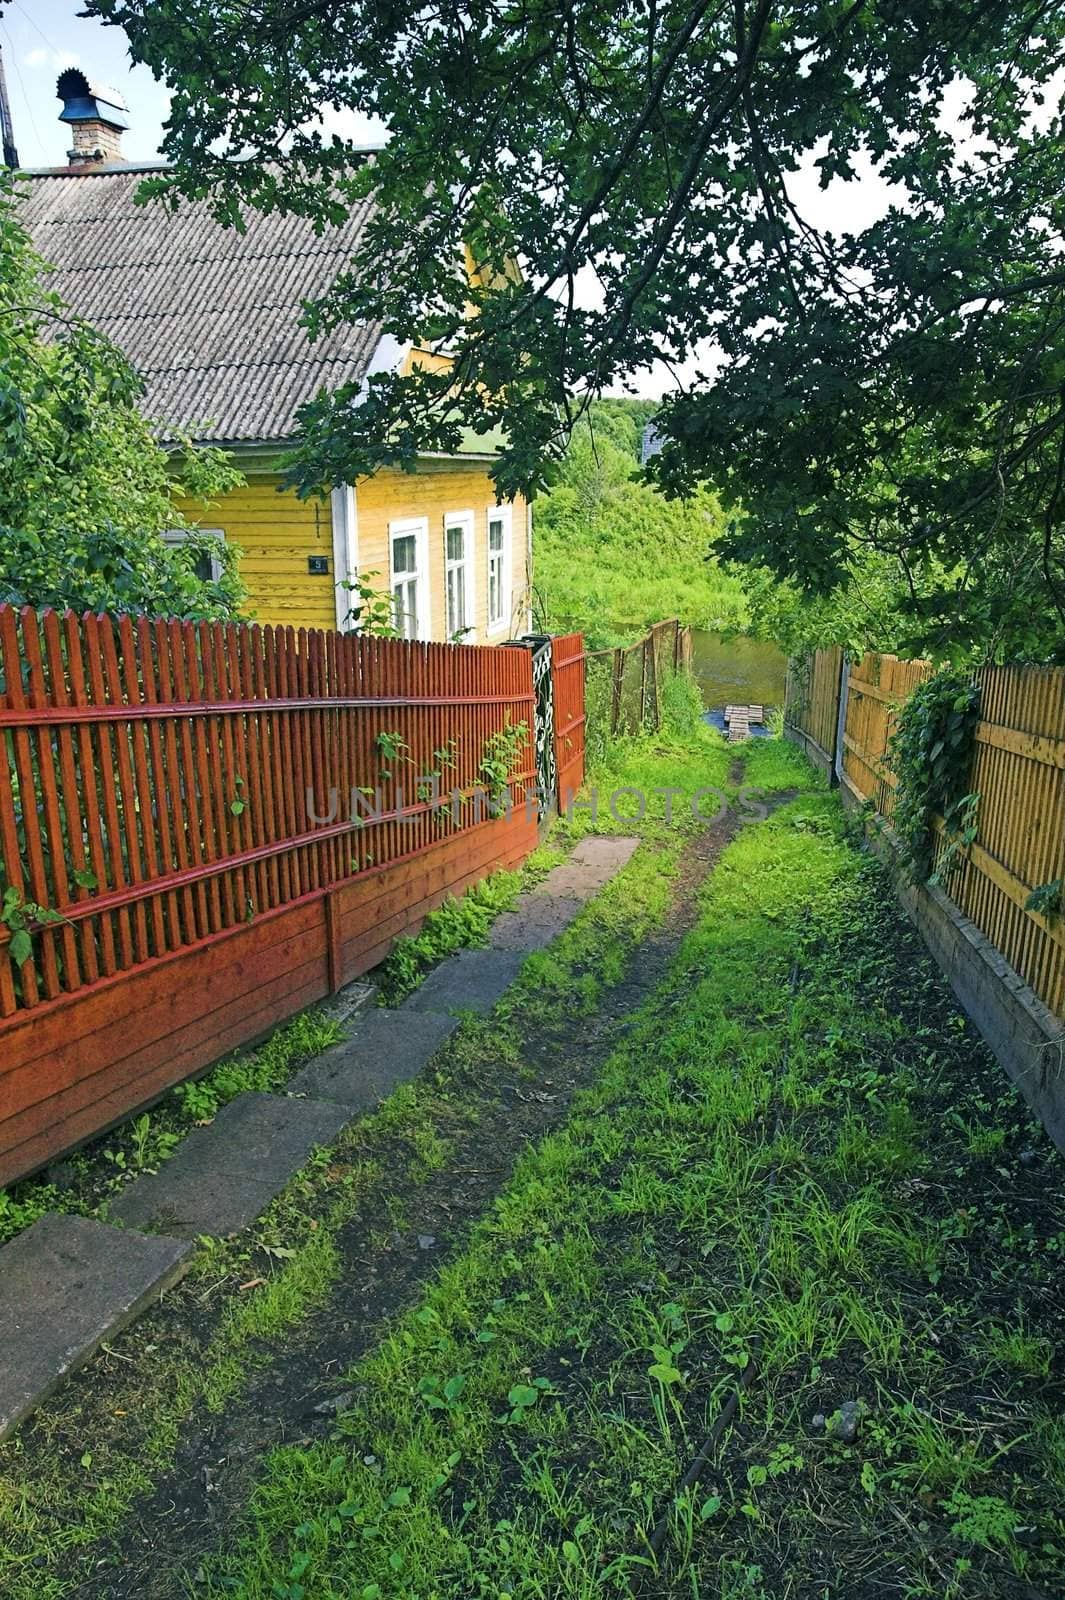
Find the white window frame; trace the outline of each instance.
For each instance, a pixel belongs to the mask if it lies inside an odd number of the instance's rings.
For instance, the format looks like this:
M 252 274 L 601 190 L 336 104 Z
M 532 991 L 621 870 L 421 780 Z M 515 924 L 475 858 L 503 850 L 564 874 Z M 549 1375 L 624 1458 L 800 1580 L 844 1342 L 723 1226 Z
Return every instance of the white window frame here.
M 211 527 L 198 527 L 196 528 L 173 528 L 164 530 L 161 536 L 164 544 L 171 548 L 178 548 L 187 543 L 193 534 L 205 534 L 216 538 L 224 543 L 226 536 L 223 528 Z M 223 563 L 218 557 L 211 555 L 211 581 L 217 583 L 221 581 L 223 574 Z
M 486 577 L 486 602 L 487 632 L 490 637 L 509 630 L 513 605 L 513 508 L 510 503 L 488 506 L 486 513 L 485 533 L 486 549 L 485 567 Z M 491 613 L 491 578 L 493 562 L 493 552 L 491 548 L 491 524 L 494 519 L 502 522 L 503 542 L 501 568 L 501 591 L 502 615 L 494 620 Z
M 333 549 L 333 565 L 336 623 L 337 630 L 344 632 L 354 631 L 352 612 L 356 602 L 352 586 L 357 578 L 359 559 L 358 510 L 355 486 L 341 485 L 333 489 L 331 497 L 331 510 Z
M 449 577 L 452 570 L 459 565 L 462 569 L 463 605 L 465 616 L 465 627 L 460 642 L 473 642 L 476 632 L 476 620 L 474 574 L 476 557 L 475 536 L 475 515 L 472 509 L 446 513 L 443 519 L 444 601 L 445 639 L 454 643 L 449 606 Z M 463 554 L 461 564 L 449 558 L 447 544 L 448 529 L 461 527 L 463 534 Z
M 394 563 L 394 544 L 397 539 L 414 535 L 416 539 L 416 571 L 418 632 L 417 639 L 428 642 L 432 638 L 430 570 L 429 565 L 429 525 L 427 517 L 417 517 L 389 521 L 389 587 L 393 597 L 396 578 Z M 393 617 L 395 618 L 394 597 L 393 599 Z

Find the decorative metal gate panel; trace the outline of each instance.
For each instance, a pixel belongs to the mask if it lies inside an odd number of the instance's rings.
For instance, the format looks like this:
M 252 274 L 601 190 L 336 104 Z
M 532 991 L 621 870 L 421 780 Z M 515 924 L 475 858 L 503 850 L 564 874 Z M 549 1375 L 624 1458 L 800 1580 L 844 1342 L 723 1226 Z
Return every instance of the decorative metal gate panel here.
M 558 777 L 555 743 L 555 720 L 552 664 L 553 660 L 553 641 L 551 635 L 529 634 L 507 642 L 507 646 L 527 649 L 531 653 L 534 697 L 534 739 L 538 797 L 540 816 L 544 816 L 557 801 Z

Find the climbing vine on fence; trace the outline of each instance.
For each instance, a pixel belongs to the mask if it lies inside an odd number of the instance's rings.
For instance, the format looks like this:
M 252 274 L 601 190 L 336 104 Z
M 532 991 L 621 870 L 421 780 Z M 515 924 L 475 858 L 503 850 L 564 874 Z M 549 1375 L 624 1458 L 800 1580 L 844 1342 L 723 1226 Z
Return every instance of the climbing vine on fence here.
M 1065 880 L 1058 878 L 1039 885 L 1031 891 L 1025 903 L 1025 909 L 1036 912 L 1052 921 L 1060 917 L 1063 910 L 1063 890 L 1065 890 Z
M 489 816 L 496 817 L 504 814 L 512 777 L 529 736 L 529 728 L 526 722 L 512 723 L 508 714 L 502 729 L 488 736 L 483 745 L 478 771 L 478 776 L 488 795 Z
M 892 823 L 910 873 L 918 880 L 928 879 L 933 863 L 933 821 L 941 815 L 947 828 L 948 860 L 940 863 L 938 877 L 956 853 L 974 841 L 979 797 L 969 791 L 978 715 L 979 688 L 964 675 L 947 669 L 918 686 L 896 714 L 895 728 L 889 744 L 889 760 L 898 780 Z

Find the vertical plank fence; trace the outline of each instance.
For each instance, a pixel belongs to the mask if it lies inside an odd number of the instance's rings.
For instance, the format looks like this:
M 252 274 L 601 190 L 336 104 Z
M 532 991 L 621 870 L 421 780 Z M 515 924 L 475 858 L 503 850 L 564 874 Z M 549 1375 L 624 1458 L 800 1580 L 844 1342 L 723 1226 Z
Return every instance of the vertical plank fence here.
M 515 865 L 536 845 L 537 817 L 524 798 L 533 776 L 531 736 L 522 742 L 511 778 L 511 814 L 494 817 L 480 771 L 487 741 L 507 727 L 534 721 L 530 660 L 524 651 L 369 639 L 311 630 L 33 613 L 0 606 L 0 1159 L 0 1184 L 34 1169 L 375 964 L 430 908 L 499 865 Z M 584 713 L 573 667 L 580 637 L 561 642 L 559 669 L 573 750 Z
M 887 760 L 888 745 L 893 731 L 894 711 L 932 671 L 925 661 L 901 661 L 890 655 L 867 654 L 852 669 L 849 675 L 845 726 L 842 731 L 842 771 L 862 801 L 872 800 L 879 815 L 889 819 L 893 812 L 896 780 Z
M 658 730 L 662 723 L 662 689 L 670 674 L 691 665 L 691 630 L 675 619 L 656 624 L 643 638 L 631 644 L 587 653 L 587 695 L 590 715 L 594 715 L 600 741 L 606 742 L 620 735 L 632 735 L 643 729 Z
M 934 857 L 947 895 L 1051 1012 L 1065 1019 L 1065 915 L 1045 915 L 1027 904 L 1033 890 L 1065 880 L 1065 670 L 987 665 L 978 675 L 980 713 L 969 790 L 979 796 L 977 838 L 970 848 L 945 860 L 947 844 L 940 822 Z M 928 663 L 869 653 L 850 669 L 842 737 L 842 781 L 856 801 L 871 801 L 879 817 L 891 821 L 897 785 L 888 754 L 896 710 L 933 671 Z M 806 700 L 788 707 L 788 724 L 805 735 L 814 727 L 826 734 L 834 716 L 833 673 L 838 652 L 826 651 L 797 673 L 810 685 Z
M 834 648 L 789 661 L 785 694 L 785 717 L 789 726 L 801 733 L 810 755 L 818 759 L 818 764 L 828 767 L 833 763 L 836 742 L 843 661 L 843 650 Z
M 585 655 L 582 633 L 554 637 L 552 647 L 556 761 L 559 810 L 564 813 L 583 782 L 585 774 L 585 734 L 586 720 L 584 687 Z

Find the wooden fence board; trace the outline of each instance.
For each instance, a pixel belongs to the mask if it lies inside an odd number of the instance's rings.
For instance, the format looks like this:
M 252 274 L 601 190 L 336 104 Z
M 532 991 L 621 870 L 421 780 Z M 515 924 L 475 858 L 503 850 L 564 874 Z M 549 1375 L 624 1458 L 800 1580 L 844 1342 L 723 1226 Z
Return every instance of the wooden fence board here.
M 585 653 L 582 701 L 588 703 L 588 679 L 593 673 L 600 679 L 599 688 L 601 693 L 605 690 L 601 715 L 604 735 L 635 734 L 644 729 L 658 730 L 661 726 L 662 708 L 662 686 L 671 671 L 690 670 L 692 653 L 691 630 L 674 619 L 654 625 L 647 635 L 631 644 Z
M 835 648 L 818 652 L 804 661 L 796 660 L 789 664 L 785 695 L 785 713 L 787 721 L 813 742 L 826 760 L 831 761 L 835 746 L 843 652 Z
M 555 747 L 559 809 L 564 811 L 582 785 L 585 774 L 585 697 L 584 688 L 585 656 L 582 635 L 578 633 L 557 637 L 552 640 L 552 663 L 554 683 Z

